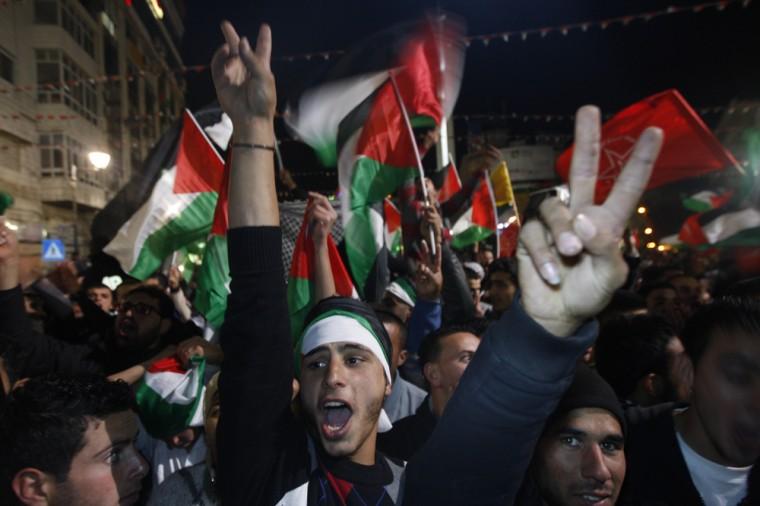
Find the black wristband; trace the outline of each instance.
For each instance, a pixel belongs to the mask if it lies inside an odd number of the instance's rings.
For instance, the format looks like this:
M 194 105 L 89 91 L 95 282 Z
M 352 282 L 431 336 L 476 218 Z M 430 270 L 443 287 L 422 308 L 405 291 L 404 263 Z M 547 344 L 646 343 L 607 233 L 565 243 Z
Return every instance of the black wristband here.
M 232 148 L 237 148 L 256 149 L 267 150 L 273 152 L 275 151 L 275 147 L 261 144 L 249 143 L 233 142 L 231 145 Z

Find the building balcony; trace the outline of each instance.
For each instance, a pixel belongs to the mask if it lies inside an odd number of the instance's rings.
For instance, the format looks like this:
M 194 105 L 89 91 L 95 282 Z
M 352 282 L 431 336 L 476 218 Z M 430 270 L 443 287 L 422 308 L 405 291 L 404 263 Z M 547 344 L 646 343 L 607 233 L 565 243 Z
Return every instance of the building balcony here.
M 99 210 L 106 206 L 107 200 L 107 195 L 104 189 L 83 181 L 74 182 L 66 178 L 60 177 L 41 177 L 40 191 L 41 199 L 44 203 L 61 207 L 71 207 L 75 200 L 77 205 L 82 208 L 88 208 L 92 210 Z

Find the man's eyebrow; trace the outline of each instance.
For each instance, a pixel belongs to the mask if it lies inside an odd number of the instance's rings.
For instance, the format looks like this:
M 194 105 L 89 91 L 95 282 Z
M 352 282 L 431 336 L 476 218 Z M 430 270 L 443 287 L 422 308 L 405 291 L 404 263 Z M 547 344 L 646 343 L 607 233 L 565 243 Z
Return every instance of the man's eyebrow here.
M 745 368 L 750 370 L 756 372 L 760 371 L 760 366 L 755 362 L 746 356 L 740 353 L 728 353 L 723 355 L 719 359 L 720 363 L 725 366 L 737 366 Z
M 603 441 L 607 442 L 611 442 L 616 444 L 623 445 L 625 441 L 624 437 L 620 434 L 614 433 L 616 434 L 610 434 L 604 437 Z
M 330 350 L 327 347 L 323 345 L 324 346 L 319 346 L 313 349 L 304 355 L 304 358 L 306 358 L 314 355 L 321 352 L 326 352 Z
M 558 435 L 569 435 L 581 437 L 585 437 L 587 435 L 584 431 L 570 427 L 562 426 L 553 432 Z
M 366 352 L 370 352 L 370 350 L 364 346 L 354 343 L 345 343 L 340 346 L 340 351 L 355 350 L 363 351 Z

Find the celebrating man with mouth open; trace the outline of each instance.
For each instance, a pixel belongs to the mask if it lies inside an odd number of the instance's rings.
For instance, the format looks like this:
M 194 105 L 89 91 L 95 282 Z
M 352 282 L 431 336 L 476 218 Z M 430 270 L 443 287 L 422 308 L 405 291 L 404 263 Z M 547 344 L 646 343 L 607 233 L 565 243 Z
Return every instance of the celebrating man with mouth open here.
M 661 141 L 660 131 L 645 132 L 606 206 L 591 206 L 598 159 L 598 110 L 584 107 L 578 115 L 578 160 L 574 160 L 571 186 L 578 191 L 569 209 L 550 199 L 541 209 L 542 221 L 531 221 L 524 227 L 520 257 L 522 297 L 489 332 L 428 444 L 412 463 L 413 476 L 403 485 L 404 467 L 376 451 L 377 432 L 388 425 L 381 406 L 391 389 L 390 340 L 380 321 L 363 302 L 328 297 L 313 308 L 293 355 L 281 253 L 281 235 L 275 187 L 273 118 L 276 104 L 275 79 L 270 69 L 271 32 L 268 26 L 261 27 L 255 49 L 226 22 L 221 27 L 226 41 L 215 53 L 211 66 L 218 99 L 234 125 L 229 190 L 229 249 L 231 288 L 221 340 L 226 358 L 220 381 L 222 413 L 218 430 L 220 496 L 224 505 L 309 505 L 400 504 L 435 504 L 480 504 L 479 499 L 514 497 L 543 424 L 572 379 L 575 360 L 595 338 L 595 326 L 584 323 L 606 305 L 615 289 L 625 281 L 626 268 L 616 244 L 645 185 Z M 558 261 L 557 247 L 563 256 L 577 257 L 577 263 Z M 293 377 L 300 379 L 300 393 L 294 393 Z M 570 300 L 579 292 L 587 294 L 581 302 Z M 512 359 L 510 346 L 519 347 Z

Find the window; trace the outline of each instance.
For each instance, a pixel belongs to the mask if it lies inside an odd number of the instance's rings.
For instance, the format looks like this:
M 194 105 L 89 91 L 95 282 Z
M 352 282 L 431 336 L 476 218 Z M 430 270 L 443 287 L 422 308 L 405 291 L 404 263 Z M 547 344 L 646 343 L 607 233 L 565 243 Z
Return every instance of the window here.
M 35 0 L 34 7 L 34 17 L 35 23 L 40 24 L 60 25 L 90 56 L 94 57 L 95 53 L 94 42 L 95 38 L 94 31 L 91 27 L 76 10 L 71 0 Z
M 44 178 L 49 177 L 63 177 L 67 172 L 64 167 L 64 144 L 63 135 L 59 133 L 48 133 L 40 135 L 41 176 Z
M 97 89 L 90 77 L 69 57 L 60 50 L 56 49 L 35 49 L 37 72 L 37 81 L 39 85 L 37 95 L 38 103 L 64 103 L 92 123 L 96 123 L 98 110 Z
M 90 27 L 81 17 L 74 7 L 70 0 L 63 0 L 61 3 L 62 26 L 71 36 L 77 43 L 81 47 L 91 56 L 94 57 L 94 36 L 93 31 Z
M 14 82 L 14 62 L 10 55 L 0 49 L 0 78 L 12 83 Z
M 38 88 L 37 95 L 37 99 L 39 103 L 61 103 L 61 93 L 60 84 L 61 80 L 60 67 L 60 50 L 37 49 L 35 52 Z
M 63 177 L 70 179 L 76 178 L 78 182 L 95 186 L 101 186 L 99 176 L 88 164 L 82 144 L 76 140 L 61 133 L 53 132 L 40 134 L 40 146 L 41 178 Z
M 35 0 L 34 7 L 34 21 L 38 24 L 49 24 L 58 25 L 58 0 Z

